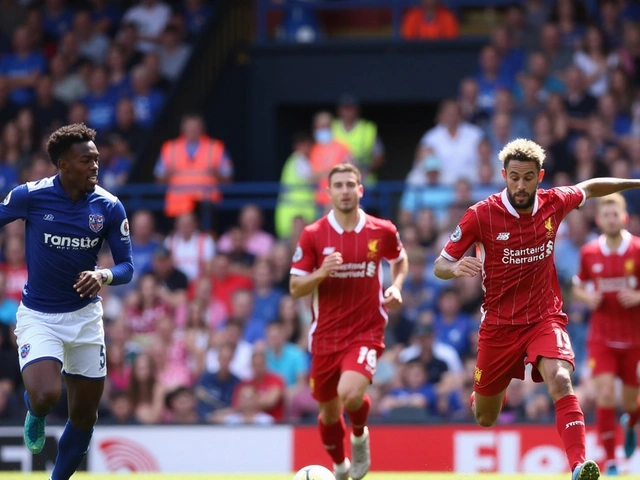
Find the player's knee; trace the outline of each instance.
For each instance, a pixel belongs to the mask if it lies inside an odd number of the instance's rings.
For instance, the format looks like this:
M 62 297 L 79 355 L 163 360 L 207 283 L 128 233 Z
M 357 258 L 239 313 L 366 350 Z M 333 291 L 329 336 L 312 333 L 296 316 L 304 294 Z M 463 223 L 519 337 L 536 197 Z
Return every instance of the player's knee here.
M 74 412 L 70 412 L 69 419 L 72 425 L 76 428 L 80 430 L 90 430 L 96 424 L 98 417 L 97 412 L 79 411 Z
M 480 412 L 476 412 L 475 417 L 476 423 L 480 426 L 487 428 L 493 426 L 497 420 L 497 416 L 489 415 L 485 413 Z
M 33 410 L 37 412 L 49 412 L 58 402 L 61 395 L 61 386 L 51 385 L 50 386 L 42 385 L 35 391 L 29 392 L 29 401 Z
M 562 367 L 557 369 L 553 375 L 548 379 L 548 388 L 550 396 L 555 400 L 572 393 L 571 373 L 565 368 Z
M 364 397 L 363 393 L 356 389 L 348 389 L 340 395 L 341 402 L 347 410 L 357 410 L 362 405 Z

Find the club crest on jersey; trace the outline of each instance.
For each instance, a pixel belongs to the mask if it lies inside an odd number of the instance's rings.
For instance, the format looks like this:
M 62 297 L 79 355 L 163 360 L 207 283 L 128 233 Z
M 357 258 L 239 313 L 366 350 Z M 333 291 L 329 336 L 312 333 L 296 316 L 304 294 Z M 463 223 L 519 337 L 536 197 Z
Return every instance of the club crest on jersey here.
M 546 234 L 547 238 L 552 238 L 554 235 L 554 228 L 552 222 L 552 218 L 550 217 L 545 220 L 545 229 L 547 230 Z
M 462 233 L 460 226 L 458 224 L 450 236 L 450 240 L 453 242 L 457 242 L 461 239 Z
M 635 264 L 633 259 L 627 259 L 624 264 L 625 275 L 632 275 L 634 272 L 635 268 Z
M 368 241 L 368 258 L 373 259 L 377 257 L 379 245 L 379 239 L 373 239 Z
M 24 344 L 20 349 L 20 355 L 23 359 L 27 357 L 30 351 L 30 344 Z
M 104 223 L 104 219 L 103 215 L 99 214 L 90 214 L 89 217 L 89 225 L 92 231 L 96 233 L 103 229 Z

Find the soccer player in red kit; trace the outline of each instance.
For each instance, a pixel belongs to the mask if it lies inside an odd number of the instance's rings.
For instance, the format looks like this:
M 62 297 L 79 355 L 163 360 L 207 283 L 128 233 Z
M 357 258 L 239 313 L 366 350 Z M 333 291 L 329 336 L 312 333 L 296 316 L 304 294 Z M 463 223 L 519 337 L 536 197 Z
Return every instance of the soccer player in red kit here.
M 605 178 L 590 179 L 575 186 L 538 190 L 544 175 L 543 164 L 545 156 L 543 149 L 531 140 L 517 139 L 507 144 L 499 154 L 506 188 L 469 208 L 464 215 L 435 263 L 434 272 L 441 280 L 482 274 L 485 295 L 481 310 L 482 318 L 479 335 L 473 394 L 471 400 L 477 423 L 485 427 L 493 426 L 500 413 L 506 389 L 512 378 L 524 379 L 525 364 L 532 364 L 532 379 L 537 382 L 544 381 L 555 404 L 558 432 L 563 441 L 572 474 L 572 480 L 595 480 L 601 475 L 598 466 L 593 460 L 585 460 L 585 426 L 583 412 L 572 389 L 571 375 L 575 367 L 574 356 L 566 327 L 568 320 L 562 309 L 561 291 L 554 264 L 553 253 L 559 224 L 570 211 L 580 206 L 590 197 L 599 197 L 630 188 L 640 188 L 640 180 Z M 463 256 L 475 244 L 476 256 Z
M 637 286 L 640 273 L 640 238 L 631 235 L 624 227 L 628 220 L 625 198 L 618 193 L 598 199 L 596 221 L 602 233 L 600 237 L 581 248 L 579 272 L 574 279 L 573 293 L 575 298 L 585 303 L 593 312 L 591 317 L 588 338 L 589 361 L 596 393 L 596 420 L 598 435 L 606 455 L 605 469 L 608 475 L 618 474 L 615 459 L 616 422 L 615 417 L 615 377 L 621 378 L 623 384 L 622 402 L 625 413 L 621 419 L 625 434 L 625 457 L 630 458 L 638 444 L 635 428 L 639 418 L 638 399 L 640 392 L 640 293 Z
M 401 288 L 408 270 L 408 262 L 394 223 L 367 214 L 358 207 L 363 194 L 361 174 L 352 164 L 339 164 L 331 170 L 327 189 L 334 208 L 325 216 L 304 229 L 294 254 L 291 271 L 290 290 L 293 297 L 298 298 L 312 293 L 312 307 L 313 321 L 309 335 L 309 347 L 312 354 L 310 381 L 312 395 L 319 403 L 320 414 L 318 420 L 321 439 L 334 464 L 334 474 L 337 480 L 359 480 L 365 476 L 370 466 L 369 430 L 366 426 L 371 402 L 366 393 L 374 374 L 377 360 L 384 348 L 384 331 L 387 321 L 387 309 L 397 307 L 402 303 Z M 351 423 L 352 464 L 346 456 L 344 443 L 346 430 L 343 418 L 343 407 Z M 382 259 L 390 263 L 392 285 L 382 292 Z

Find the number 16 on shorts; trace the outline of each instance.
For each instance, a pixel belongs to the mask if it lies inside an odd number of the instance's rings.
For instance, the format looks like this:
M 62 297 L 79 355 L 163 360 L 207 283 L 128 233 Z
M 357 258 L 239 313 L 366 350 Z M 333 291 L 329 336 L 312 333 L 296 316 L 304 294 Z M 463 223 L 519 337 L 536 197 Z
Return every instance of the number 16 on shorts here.
M 375 373 L 377 362 L 378 353 L 376 349 L 362 346 L 359 351 L 357 362 L 359 365 L 363 365 L 366 370 L 372 375 Z

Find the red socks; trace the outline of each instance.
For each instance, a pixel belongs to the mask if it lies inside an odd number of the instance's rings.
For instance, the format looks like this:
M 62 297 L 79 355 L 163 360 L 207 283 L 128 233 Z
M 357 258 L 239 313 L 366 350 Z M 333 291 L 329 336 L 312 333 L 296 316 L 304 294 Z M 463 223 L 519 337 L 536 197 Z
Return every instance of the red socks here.
M 605 459 L 606 461 L 615 459 L 616 434 L 616 419 L 615 410 L 612 408 L 598 407 L 596 410 L 596 421 L 598 436 L 599 440 L 605 451 Z
M 630 426 L 634 426 L 637 424 L 640 419 L 640 405 L 635 411 L 631 412 L 625 412 L 628 413 L 629 417 L 628 425 Z
M 575 395 L 569 394 L 555 402 L 556 414 L 556 424 L 557 430 L 563 442 L 569 463 L 571 467 L 571 472 L 579 464 L 585 462 L 586 448 L 586 430 L 583 413 Z
M 342 415 L 336 424 L 327 425 L 323 424 L 319 416 L 318 419 L 318 425 L 322 441 L 325 449 L 332 459 L 334 464 L 338 465 L 342 464 L 346 457 L 345 455 L 344 440 L 346 428 Z
M 366 425 L 371 405 L 370 397 L 365 394 L 363 403 L 360 408 L 354 411 L 345 410 L 349 418 L 353 431 L 354 437 L 361 437 L 364 433 L 364 428 Z

